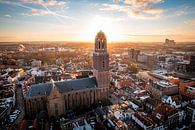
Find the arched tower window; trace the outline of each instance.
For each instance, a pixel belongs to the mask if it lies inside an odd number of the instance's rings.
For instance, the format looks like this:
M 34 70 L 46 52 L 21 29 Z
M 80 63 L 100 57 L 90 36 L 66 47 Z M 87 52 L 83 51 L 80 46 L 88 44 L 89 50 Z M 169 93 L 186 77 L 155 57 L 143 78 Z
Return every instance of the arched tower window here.
M 104 40 L 102 40 L 102 49 L 104 49 Z
M 101 43 L 99 41 L 99 50 L 100 48 Z

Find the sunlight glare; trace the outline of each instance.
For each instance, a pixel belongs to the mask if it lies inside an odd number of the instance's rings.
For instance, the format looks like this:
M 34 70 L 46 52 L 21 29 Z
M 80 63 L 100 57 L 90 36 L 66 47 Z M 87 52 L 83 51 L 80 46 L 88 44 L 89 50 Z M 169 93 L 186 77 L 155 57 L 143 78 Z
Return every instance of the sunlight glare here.
M 103 17 L 99 15 L 96 15 L 90 22 L 88 26 L 88 29 L 86 31 L 87 34 L 85 34 L 84 40 L 90 41 L 95 39 L 90 39 L 93 38 L 94 38 L 98 31 L 99 32 L 101 30 L 106 34 L 108 42 L 109 41 L 116 41 L 120 40 L 119 35 L 119 30 L 116 22 L 114 18 Z

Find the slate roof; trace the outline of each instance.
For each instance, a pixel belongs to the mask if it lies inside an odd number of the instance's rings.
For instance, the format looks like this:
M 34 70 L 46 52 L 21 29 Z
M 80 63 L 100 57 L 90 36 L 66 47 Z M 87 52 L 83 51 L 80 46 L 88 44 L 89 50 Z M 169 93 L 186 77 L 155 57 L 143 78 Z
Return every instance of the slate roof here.
M 97 82 L 95 77 L 89 77 L 91 78 L 75 79 L 77 80 L 62 81 L 54 82 L 55 85 L 60 93 L 64 93 L 72 91 L 85 89 L 88 88 L 96 88 L 97 86 Z M 52 89 L 52 83 L 50 82 L 48 83 L 44 83 L 33 85 L 30 86 L 28 91 L 25 96 L 27 97 L 40 96 L 44 96 L 44 95 L 48 96 L 50 93 Z
M 60 76 L 55 76 L 57 75 L 53 76 L 35 76 L 35 82 L 36 84 L 49 82 L 52 78 L 53 80 L 56 81 L 57 81 L 61 79 Z

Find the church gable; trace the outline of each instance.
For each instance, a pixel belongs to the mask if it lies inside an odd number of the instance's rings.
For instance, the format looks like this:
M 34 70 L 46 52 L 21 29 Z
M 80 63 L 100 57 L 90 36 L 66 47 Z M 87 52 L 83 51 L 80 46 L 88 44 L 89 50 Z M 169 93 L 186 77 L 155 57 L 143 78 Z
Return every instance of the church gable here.
M 51 80 L 51 84 L 52 88 L 50 93 L 48 97 L 49 101 L 50 100 L 58 98 L 62 98 L 62 94 L 58 91 L 58 89 L 53 80 Z

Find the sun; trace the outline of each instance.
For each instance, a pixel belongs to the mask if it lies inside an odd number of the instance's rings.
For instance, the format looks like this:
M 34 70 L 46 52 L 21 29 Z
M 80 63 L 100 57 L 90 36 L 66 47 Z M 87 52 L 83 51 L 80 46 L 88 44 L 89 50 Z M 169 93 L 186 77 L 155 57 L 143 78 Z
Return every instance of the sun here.
M 87 28 L 85 32 L 86 32 L 84 39 L 85 40 L 89 41 L 94 40 L 95 35 L 101 30 L 106 34 L 108 42 L 117 41 L 121 40 L 119 36 L 120 36 L 119 31 L 120 33 L 119 28 L 115 19 L 107 17 L 103 17 L 99 15 L 96 16 L 90 20 L 90 22 L 87 26 Z

